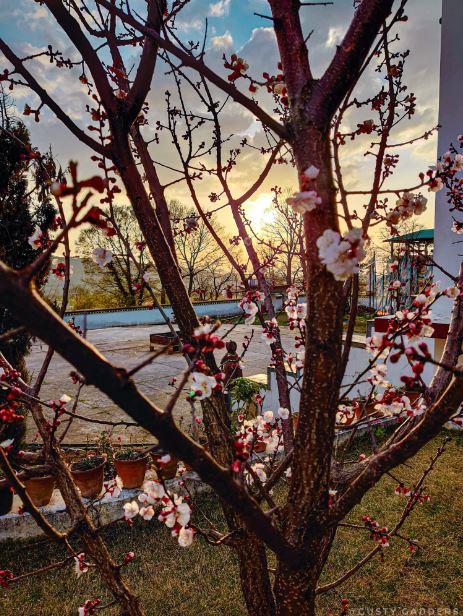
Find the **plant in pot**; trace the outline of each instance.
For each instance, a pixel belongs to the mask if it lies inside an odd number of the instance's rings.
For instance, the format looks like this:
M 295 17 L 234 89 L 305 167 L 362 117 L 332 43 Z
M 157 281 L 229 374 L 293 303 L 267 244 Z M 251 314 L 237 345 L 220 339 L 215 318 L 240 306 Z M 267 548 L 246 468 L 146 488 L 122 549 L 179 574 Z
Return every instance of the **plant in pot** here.
M 71 474 L 75 483 L 80 490 L 83 497 L 88 498 L 95 498 L 101 493 L 103 485 L 106 456 L 102 455 L 88 453 L 90 454 L 76 461 L 71 464 Z
M 138 450 L 131 447 L 124 447 L 113 454 L 113 461 L 117 474 L 121 478 L 124 488 L 128 489 L 139 488 L 143 483 L 148 463 L 149 456 L 146 450 Z
M 343 400 L 338 406 L 338 410 L 336 414 L 336 421 L 335 428 L 344 428 L 358 422 L 362 415 L 363 409 L 362 402 L 365 403 L 365 400 L 359 402 L 358 400 L 350 401 L 352 400 Z
M 245 377 L 240 377 L 231 381 L 229 391 L 232 410 L 232 429 L 238 430 L 238 415 L 244 415 L 245 419 L 251 419 L 256 417 L 258 411 L 256 399 L 262 389 L 267 389 L 267 386 Z
M 49 504 L 52 496 L 55 485 L 55 476 L 50 471 L 50 467 L 46 465 L 39 465 L 35 466 L 27 466 L 18 476 L 24 485 L 31 500 L 36 507 L 43 507 Z
M 9 483 L 6 479 L 1 469 L 0 470 L 0 516 L 5 515 L 10 512 L 12 506 L 13 500 L 13 492 L 11 487 Z
M 167 480 L 175 478 L 177 471 L 178 459 L 173 455 L 165 451 L 159 446 L 155 446 L 151 451 L 151 455 L 155 469 L 160 480 Z
M 411 378 L 407 380 L 406 384 L 396 389 L 397 391 L 406 396 L 407 396 L 411 404 L 417 401 L 418 398 L 422 395 L 423 389 L 421 383 Z

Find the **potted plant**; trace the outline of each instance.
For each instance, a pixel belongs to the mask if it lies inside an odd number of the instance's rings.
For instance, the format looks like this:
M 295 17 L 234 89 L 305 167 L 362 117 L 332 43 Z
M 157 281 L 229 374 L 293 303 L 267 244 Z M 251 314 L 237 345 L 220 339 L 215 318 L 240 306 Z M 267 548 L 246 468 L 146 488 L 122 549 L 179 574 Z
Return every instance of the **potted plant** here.
M 158 477 L 162 480 L 167 480 L 175 478 L 177 471 L 178 459 L 174 456 L 163 450 L 158 446 L 157 446 L 151 450 L 151 455 Z M 170 456 L 170 460 L 164 463 L 163 458 L 166 456 Z
M 80 490 L 83 497 L 88 498 L 96 498 L 101 492 L 103 485 L 106 456 L 93 454 L 80 459 L 71 464 L 71 474 L 74 481 Z
M 245 377 L 240 377 L 231 381 L 229 391 L 232 408 L 233 418 L 232 424 L 236 423 L 236 417 L 240 414 L 244 414 L 246 419 L 256 418 L 258 409 L 257 406 L 256 397 L 262 389 L 267 389 L 266 385 L 257 382 Z M 233 403 L 236 403 L 235 408 L 233 408 Z M 238 427 L 233 425 L 233 428 Z
M 10 512 L 12 506 L 13 500 L 13 493 L 12 489 L 10 485 L 4 476 L 3 472 L 0 469 L 0 516 L 5 515 Z
M 267 447 L 266 443 L 262 441 L 256 440 L 254 443 L 253 448 L 253 452 L 256 453 L 263 453 L 266 451 L 266 447 Z
M 335 428 L 344 428 L 358 422 L 362 415 L 363 409 L 362 404 L 356 400 L 354 401 L 347 400 L 338 405 L 338 410 L 336 414 L 336 419 Z
M 422 387 L 420 383 L 415 381 L 412 385 L 408 384 L 400 388 L 400 391 L 403 391 L 404 395 L 409 398 L 411 404 L 417 401 L 417 400 L 422 394 Z
M 55 485 L 55 476 L 51 475 L 49 466 L 41 465 L 43 466 L 30 466 L 18 475 L 23 483 L 31 500 L 36 507 L 43 507 L 49 504 Z
M 137 450 L 129 447 L 125 447 L 120 450 L 115 452 L 113 459 L 117 474 L 121 479 L 124 487 L 128 489 L 138 488 L 142 485 L 144 480 L 148 462 L 148 452 Z

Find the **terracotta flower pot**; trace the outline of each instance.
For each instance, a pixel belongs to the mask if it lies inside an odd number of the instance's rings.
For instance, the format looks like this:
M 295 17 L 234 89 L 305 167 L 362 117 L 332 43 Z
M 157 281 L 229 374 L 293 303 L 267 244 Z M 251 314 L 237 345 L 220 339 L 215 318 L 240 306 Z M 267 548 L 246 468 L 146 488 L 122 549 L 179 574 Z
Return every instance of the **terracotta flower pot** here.
M 354 404 L 352 407 L 353 413 L 348 415 L 346 414 L 343 415 L 343 420 L 340 422 L 336 421 L 335 427 L 339 429 L 340 428 L 344 428 L 358 422 L 362 414 L 362 407 L 358 404 Z
M 113 460 L 118 476 L 121 478 L 124 488 L 129 489 L 138 488 L 142 486 L 144 480 L 148 462 L 148 455 L 137 459 L 127 460 L 117 459 L 115 456 Z
M 421 393 L 417 391 L 405 391 L 404 394 L 406 396 L 409 398 L 411 404 L 412 404 L 417 401 L 417 400 L 421 395 Z
M 163 480 L 167 480 L 175 478 L 177 471 L 178 459 L 171 455 L 171 460 L 166 464 L 160 464 L 159 459 L 165 454 L 154 451 L 151 454 L 156 471 L 159 478 Z
M 6 480 L 0 478 L 0 516 L 5 515 L 10 512 L 12 506 L 13 500 L 13 493 L 9 484 Z
M 55 485 L 55 476 L 47 475 L 42 477 L 33 477 L 23 480 L 26 490 L 32 501 L 37 507 L 43 507 L 49 504 Z
M 80 490 L 83 497 L 88 498 L 95 498 L 101 493 L 103 485 L 104 473 L 104 469 L 106 460 L 103 460 L 99 466 L 86 470 L 74 470 L 71 466 L 71 474 L 74 481 Z
M 265 443 L 261 441 L 256 441 L 254 444 L 253 448 L 253 452 L 256 453 L 262 453 L 266 451 L 266 443 Z

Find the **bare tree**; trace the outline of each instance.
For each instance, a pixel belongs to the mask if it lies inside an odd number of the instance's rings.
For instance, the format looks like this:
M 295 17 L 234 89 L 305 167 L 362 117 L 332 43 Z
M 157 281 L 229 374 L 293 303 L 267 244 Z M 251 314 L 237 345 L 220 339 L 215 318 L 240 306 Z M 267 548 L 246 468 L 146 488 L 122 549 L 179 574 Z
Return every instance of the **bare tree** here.
M 94 226 L 83 229 L 80 233 L 76 247 L 83 257 L 86 277 L 82 281 L 84 285 L 96 291 L 104 292 L 105 296 L 112 296 L 114 305 L 119 306 L 142 306 L 148 295 L 142 279 L 142 274 L 127 251 L 127 243 L 135 251 L 137 260 L 143 271 L 151 269 L 150 259 L 145 263 L 146 244 L 141 233 L 136 219 L 130 206 L 114 205 L 112 215 L 118 228 L 118 233 L 109 235 L 103 234 Z M 102 266 L 95 262 L 95 252 L 102 248 L 112 254 L 112 260 Z

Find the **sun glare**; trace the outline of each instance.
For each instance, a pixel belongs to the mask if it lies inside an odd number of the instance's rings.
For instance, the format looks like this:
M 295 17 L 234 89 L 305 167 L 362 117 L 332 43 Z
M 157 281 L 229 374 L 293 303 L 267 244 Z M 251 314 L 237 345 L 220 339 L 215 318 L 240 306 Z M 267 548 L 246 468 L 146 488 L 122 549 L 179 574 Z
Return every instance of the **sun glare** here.
M 272 223 L 275 217 L 274 206 L 272 202 L 272 195 L 268 193 L 261 193 L 256 199 L 248 201 L 245 206 L 246 215 L 250 220 L 253 226 L 256 231 L 262 230 L 265 225 Z

